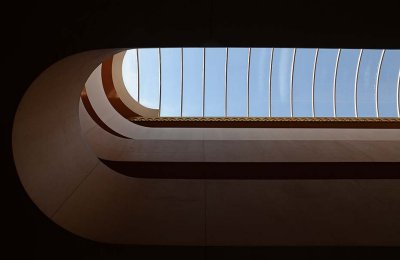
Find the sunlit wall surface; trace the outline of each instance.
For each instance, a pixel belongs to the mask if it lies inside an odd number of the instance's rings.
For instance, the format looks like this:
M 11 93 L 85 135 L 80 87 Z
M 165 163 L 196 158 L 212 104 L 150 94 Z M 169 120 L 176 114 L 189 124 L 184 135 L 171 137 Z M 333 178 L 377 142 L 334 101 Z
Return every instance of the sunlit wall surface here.
M 131 96 L 146 107 L 160 109 L 160 117 L 175 117 L 179 116 L 190 117 L 399 117 L 400 50 L 344 49 L 267 48 L 145 48 L 126 51 L 122 67 L 124 82 Z

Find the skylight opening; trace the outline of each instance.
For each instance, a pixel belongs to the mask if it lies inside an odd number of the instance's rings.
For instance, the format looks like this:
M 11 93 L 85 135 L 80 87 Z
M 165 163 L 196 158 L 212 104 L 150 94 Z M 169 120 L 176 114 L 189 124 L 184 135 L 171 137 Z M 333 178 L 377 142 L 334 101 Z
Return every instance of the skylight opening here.
M 399 100 L 400 50 L 344 49 L 267 48 L 147 48 L 127 50 L 122 67 L 123 82 L 132 98 L 148 108 L 159 109 L 159 117 L 355 117 L 400 117 Z

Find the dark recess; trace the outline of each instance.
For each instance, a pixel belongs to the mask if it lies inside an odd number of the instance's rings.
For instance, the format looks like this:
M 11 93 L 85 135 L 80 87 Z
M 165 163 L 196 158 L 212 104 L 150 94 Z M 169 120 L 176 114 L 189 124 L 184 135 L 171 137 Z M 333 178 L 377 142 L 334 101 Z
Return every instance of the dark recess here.
M 232 163 L 226 162 L 165 162 L 114 161 L 99 159 L 110 168 L 124 175 L 137 178 L 176 179 L 234 179 L 238 180 L 253 179 L 258 179 L 262 180 L 269 179 L 371 179 L 400 179 L 400 166 L 398 163 L 384 162 L 371 163 L 353 162 L 255 162 L 236 162 Z M 371 167 L 379 167 L 380 172 L 373 172 L 368 169 Z

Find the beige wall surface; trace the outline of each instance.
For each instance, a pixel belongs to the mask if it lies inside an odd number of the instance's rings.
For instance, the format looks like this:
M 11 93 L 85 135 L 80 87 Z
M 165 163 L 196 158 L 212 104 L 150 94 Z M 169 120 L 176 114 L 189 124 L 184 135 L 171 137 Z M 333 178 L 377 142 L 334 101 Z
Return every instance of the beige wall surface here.
M 109 243 L 159 245 L 400 245 L 400 180 L 220 180 L 152 179 L 127 177 L 112 170 L 100 162 L 93 150 L 93 141 L 106 141 L 98 143 L 106 157 L 119 158 L 112 150 L 118 153 L 123 152 L 131 146 L 120 139 L 104 135 L 82 111 L 79 101 L 80 93 L 88 78 L 102 61 L 121 50 L 99 50 L 79 54 L 63 59 L 41 74 L 30 87 L 23 98 L 16 113 L 13 132 L 13 151 L 18 174 L 25 189 L 35 204 L 52 220 L 67 230 L 85 238 Z M 280 158 L 274 151 L 282 149 L 281 153 L 294 147 L 290 140 L 301 141 L 306 150 L 315 148 L 308 147 L 306 140 L 333 141 L 323 145 L 334 151 L 363 150 L 354 155 L 359 160 L 364 152 L 368 151 L 379 160 L 376 149 L 386 152 L 393 149 L 393 156 L 397 155 L 398 132 L 362 131 L 342 131 L 340 138 L 333 131 L 293 131 L 283 129 L 243 132 L 236 129 L 191 131 L 182 129 L 176 131 L 144 128 L 125 122 L 112 110 L 104 110 L 108 125 L 119 131 L 125 131 L 138 140 L 128 140 L 136 144 L 134 149 L 163 155 L 169 153 L 169 145 L 176 145 L 177 139 L 191 140 L 178 149 L 196 158 L 197 154 L 215 156 L 220 154 L 220 150 L 230 146 L 248 152 L 254 146 L 250 141 L 237 145 L 229 140 L 266 140 L 270 146 L 265 152 Z M 202 141 L 208 148 L 197 150 L 197 140 Z M 348 145 L 335 142 L 339 140 L 352 140 Z M 106 147 L 107 142 L 112 143 L 112 147 Z M 360 147 L 351 142 L 359 142 Z M 228 156 L 234 159 L 237 154 Z M 215 157 L 208 160 L 220 160 Z

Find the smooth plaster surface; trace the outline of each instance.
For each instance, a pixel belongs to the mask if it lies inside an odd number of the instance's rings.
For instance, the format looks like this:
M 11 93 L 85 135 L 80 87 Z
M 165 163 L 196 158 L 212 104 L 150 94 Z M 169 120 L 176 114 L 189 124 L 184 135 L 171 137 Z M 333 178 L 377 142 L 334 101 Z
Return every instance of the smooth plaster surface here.
M 64 228 L 80 236 L 97 241 L 126 244 L 181 245 L 400 245 L 400 180 L 200 180 L 175 180 L 132 178 L 116 173 L 101 163 L 83 136 L 79 116 L 79 100 L 80 92 L 91 72 L 105 59 L 120 50 L 99 50 L 74 55 L 55 64 L 40 75 L 28 90 L 20 104 L 15 119 L 13 133 L 13 149 L 16 167 L 23 186 L 36 205 L 51 219 Z M 358 149 L 375 151 L 375 146 L 384 151 L 392 149 L 396 152 L 397 146 L 388 148 L 383 141 L 398 139 L 398 132 L 386 131 L 384 136 L 375 135 L 374 140 L 381 140 L 361 145 Z M 363 140 L 372 134 L 358 131 L 347 131 L 341 138 Z M 297 134 L 275 129 L 269 138 L 276 141 L 281 133 L 284 141 Z M 222 134 L 217 131 L 221 139 L 230 139 L 234 135 L 249 138 L 248 133 L 241 135 L 235 130 L 227 130 Z M 316 135 L 313 139 L 329 140 L 333 133 L 328 130 Z M 167 128 L 165 136 L 158 136 L 154 133 L 146 139 L 171 137 Z M 91 124 L 87 123 L 84 127 L 87 137 L 90 132 Z M 141 130 L 137 132 L 142 135 L 149 131 Z M 252 135 L 255 139 L 264 133 Z M 193 139 L 189 134 L 183 139 Z M 136 134 L 136 127 L 131 130 Z M 320 131 L 309 131 L 314 134 Z M 112 124 L 112 117 L 108 123 Z

